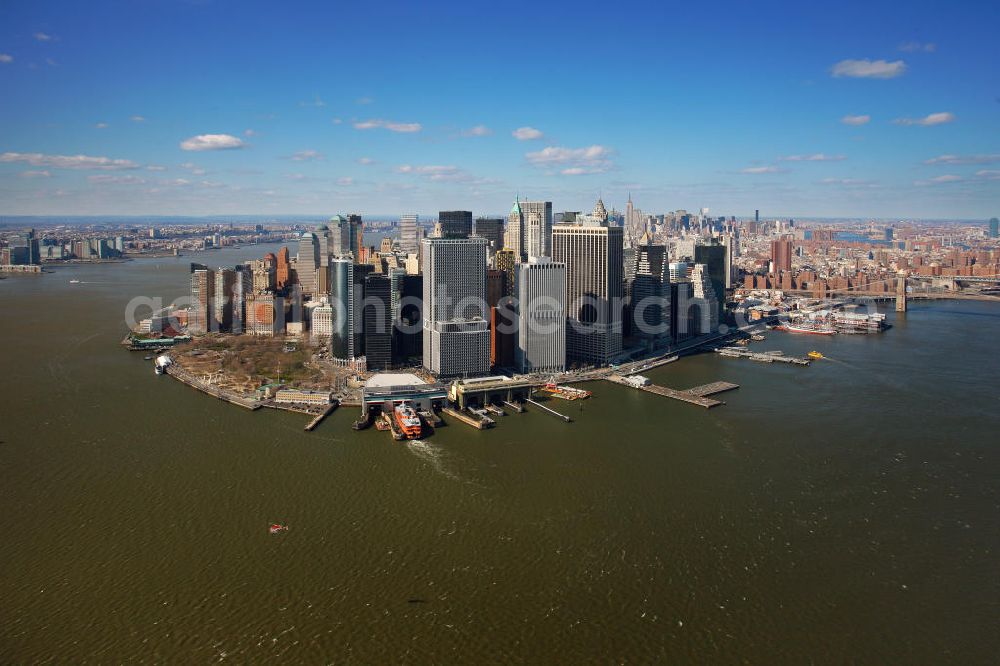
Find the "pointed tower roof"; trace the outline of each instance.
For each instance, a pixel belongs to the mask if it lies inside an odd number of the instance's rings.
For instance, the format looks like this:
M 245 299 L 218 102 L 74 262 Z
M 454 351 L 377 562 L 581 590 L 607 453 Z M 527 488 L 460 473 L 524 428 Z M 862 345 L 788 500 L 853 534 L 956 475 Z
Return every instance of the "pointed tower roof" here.
M 519 194 L 516 194 L 514 203 L 510 212 L 511 214 L 515 214 L 520 215 L 521 211 L 519 204 Z

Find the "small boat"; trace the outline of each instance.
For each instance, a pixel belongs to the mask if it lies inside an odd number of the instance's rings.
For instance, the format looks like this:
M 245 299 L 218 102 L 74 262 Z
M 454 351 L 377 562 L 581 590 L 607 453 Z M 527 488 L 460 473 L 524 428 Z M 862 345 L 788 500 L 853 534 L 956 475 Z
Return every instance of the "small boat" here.
M 68 282 L 71 284 L 79 284 L 81 280 L 77 279 L 73 279 Z
M 269 527 L 270 534 L 276 534 L 283 531 L 288 531 L 288 526 L 280 524 L 271 524 Z
M 821 359 L 825 358 L 823 354 L 817 351 L 812 351 L 808 352 L 807 356 L 812 359 Z

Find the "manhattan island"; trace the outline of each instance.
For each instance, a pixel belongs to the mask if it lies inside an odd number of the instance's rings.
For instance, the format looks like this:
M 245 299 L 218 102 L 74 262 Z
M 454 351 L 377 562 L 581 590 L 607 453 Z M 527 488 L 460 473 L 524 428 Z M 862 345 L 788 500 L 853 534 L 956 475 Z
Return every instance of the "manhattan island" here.
M 723 404 L 713 395 L 738 387 L 723 381 L 682 390 L 653 385 L 639 373 L 697 351 L 713 350 L 727 357 L 804 366 L 823 356 L 817 351 L 802 359 L 747 347 L 764 341 L 766 329 L 817 335 L 879 333 L 887 327 L 879 302 L 903 312 L 912 298 L 996 298 L 999 253 L 995 225 L 903 222 L 805 223 L 779 219 L 708 217 L 707 210 L 651 215 L 635 208 L 630 197 L 624 212 L 609 211 L 599 199 L 591 212 L 552 213 L 551 201 L 516 201 L 507 217 L 473 217 L 472 211 L 442 211 L 430 225 L 404 214 L 377 246 L 364 244 L 364 223 L 359 215 L 338 216 L 296 234 L 293 256 L 287 247 L 231 268 L 191 264 L 191 297 L 142 321 L 124 342 L 133 350 L 156 349 L 155 368 L 207 393 L 251 409 L 267 406 L 312 414 L 307 431 L 338 406 L 360 408 L 356 429 L 374 424 L 400 439 L 427 436 L 445 417 L 483 430 L 507 414 L 533 408 L 569 421 L 563 400 L 580 400 L 591 394 L 571 384 L 602 379 L 705 407 Z

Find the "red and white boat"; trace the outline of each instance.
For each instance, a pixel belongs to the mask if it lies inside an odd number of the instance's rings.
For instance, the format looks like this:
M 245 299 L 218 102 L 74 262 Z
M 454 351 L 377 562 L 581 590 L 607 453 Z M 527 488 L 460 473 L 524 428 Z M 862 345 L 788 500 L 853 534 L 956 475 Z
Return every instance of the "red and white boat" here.
M 269 527 L 270 534 L 276 534 L 283 531 L 287 531 L 289 529 L 287 525 L 275 524 L 271 524 Z
M 393 416 L 398 427 L 408 439 L 412 439 L 419 438 L 421 434 L 421 424 L 419 416 L 409 401 L 404 401 L 395 406 Z

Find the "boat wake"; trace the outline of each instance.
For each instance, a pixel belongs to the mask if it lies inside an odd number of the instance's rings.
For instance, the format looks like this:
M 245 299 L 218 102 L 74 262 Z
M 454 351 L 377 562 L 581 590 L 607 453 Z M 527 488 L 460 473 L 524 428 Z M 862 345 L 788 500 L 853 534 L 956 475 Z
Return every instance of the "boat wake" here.
M 438 473 L 445 477 L 455 481 L 466 482 L 466 480 L 450 469 L 446 462 L 447 457 L 447 453 L 440 448 L 429 442 L 418 439 L 404 441 L 407 449 L 418 458 L 427 463 Z

